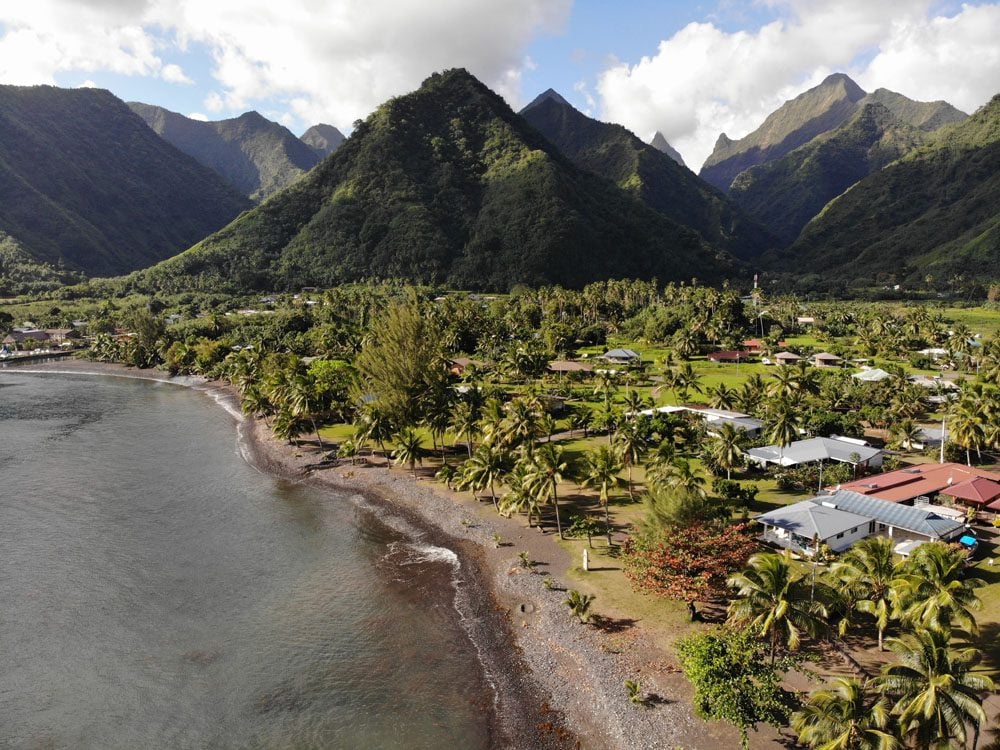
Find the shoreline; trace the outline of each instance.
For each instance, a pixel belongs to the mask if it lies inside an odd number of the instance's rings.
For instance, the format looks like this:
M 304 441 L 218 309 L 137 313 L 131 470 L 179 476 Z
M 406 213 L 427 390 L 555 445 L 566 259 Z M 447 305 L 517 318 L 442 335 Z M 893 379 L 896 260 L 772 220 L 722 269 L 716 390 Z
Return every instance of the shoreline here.
M 641 626 L 632 624 L 626 632 L 612 636 L 574 621 L 562 603 L 567 585 L 564 574 L 575 562 L 552 536 L 524 526 L 523 519 L 498 517 L 489 502 L 475 502 L 401 470 L 378 465 L 314 467 L 320 452 L 314 445 L 298 447 L 278 441 L 260 421 L 239 414 L 238 395 L 232 386 L 196 377 L 172 377 L 163 372 L 81 360 L 67 360 L 8 369 L 27 373 L 113 376 L 163 382 L 204 391 L 236 419 L 242 457 L 262 472 L 364 498 L 376 512 L 384 508 L 418 530 L 423 541 L 455 551 L 461 564 L 459 592 L 467 612 L 455 605 L 462 623 L 479 654 L 484 678 L 495 690 L 491 733 L 493 747 L 540 748 L 578 747 L 591 750 L 621 748 L 701 748 L 722 744 L 737 745 L 739 735 L 728 726 L 704 722 L 693 714 L 690 686 L 666 661 L 667 656 L 644 640 Z M 629 704 L 622 680 L 641 679 L 644 690 L 661 698 L 646 710 Z M 527 549 L 538 567 L 528 571 L 519 566 L 518 553 Z M 753 747 L 774 747 L 766 731 L 751 737 Z M 557 582 L 551 590 L 541 583 L 548 576 Z M 496 533 L 502 537 L 504 546 L 494 544 Z

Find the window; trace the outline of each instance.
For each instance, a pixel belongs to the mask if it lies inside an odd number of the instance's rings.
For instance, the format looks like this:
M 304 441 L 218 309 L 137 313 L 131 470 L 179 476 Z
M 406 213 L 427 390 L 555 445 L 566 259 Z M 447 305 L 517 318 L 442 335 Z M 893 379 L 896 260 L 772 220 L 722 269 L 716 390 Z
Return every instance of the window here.
M 836 538 L 838 538 L 839 539 L 844 537 L 844 532 L 843 532 L 836 534 Z
M 855 534 L 858 530 L 857 526 L 856 528 L 852 528 L 850 533 L 853 534 Z

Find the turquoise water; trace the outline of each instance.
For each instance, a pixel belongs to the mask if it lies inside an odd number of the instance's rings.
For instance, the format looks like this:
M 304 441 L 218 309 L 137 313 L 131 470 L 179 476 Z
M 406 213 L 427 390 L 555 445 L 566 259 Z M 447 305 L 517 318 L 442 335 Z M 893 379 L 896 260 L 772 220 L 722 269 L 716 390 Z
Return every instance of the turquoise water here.
M 332 492 L 263 475 L 241 457 L 237 421 L 204 393 L 167 384 L 117 378 L 6 372 L 0 382 L 0 748 L 489 748 L 492 697 L 455 607 L 456 558 L 446 550 L 427 545 L 380 522 L 379 510 Z

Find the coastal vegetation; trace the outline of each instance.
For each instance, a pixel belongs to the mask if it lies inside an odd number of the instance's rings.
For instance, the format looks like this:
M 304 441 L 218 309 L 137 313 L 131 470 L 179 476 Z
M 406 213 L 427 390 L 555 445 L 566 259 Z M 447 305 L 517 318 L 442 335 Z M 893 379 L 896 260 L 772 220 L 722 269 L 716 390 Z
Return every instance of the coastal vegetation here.
M 899 446 L 886 467 L 938 459 L 914 445 L 920 430 L 946 423 L 945 457 L 963 463 L 992 466 L 1000 446 L 1000 320 L 992 308 L 948 309 L 917 304 L 808 303 L 758 292 L 744 300 L 734 289 L 609 280 L 574 291 L 550 286 L 488 297 L 390 282 L 265 296 L 187 295 L 94 300 L 40 301 L 6 306 L 8 326 L 27 318 L 40 327 L 85 320 L 92 358 L 228 380 L 240 394 L 243 411 L 268 424 L 277 436 L 317 455 L 317 466 L 381 466 L 392 460 L 414 478 L 439 478 L 441 488 L 546 533 L 555 543 L 616 564 L 567 572 L 566 609 L 581 622 L 597 628 L 609 615 L 641 616 L 653 639 L 673 652 L 695 689 L 700 714 L 730 722 L 747 738 L 760 722 L 791 727 L 806 746 L 821 747 L 846 733 L 852 742 L 906 742 L 921 748 L 963 742 L 987 723 L 981 700 L 1000 664 L 992 634 L 1000 620 L 1000 580 L 987 563 L 989 550 L 970 568 L 964 550 L 927 543 L 903 561 L 877 536 L 830 560 L 802 561 L 764 550 L 749 516 L 816 494 L 817 488 L 853 479 L 859 470 L 848 464 L 761 469 L 745 462 L 743 450 L 766 442 L 784 446 L 806 435 L 845 435 Z M 850 377 L 854 368 L 765 365 L 778 351 L 828 352 L 883 368 L 889 376 L 876 383 Z M 763 423 L 761 434 L 710 426 L 693 411 L 662 411 L 680 405 L 740 412 Z M 814 690 L 785 684 L 786 669 L 806 675 L 814 668 L 829 681 Z M 705 355 L 752 346 L 761 352 L 738 363 L 714 363 Z M 859 666 L 849 678 L 829 669 L 829 655 L 844 652 Z M 911 374 L 953 383 L 953 398 L 909 380 Z M 634 350 L 637 359 L 621 365 L 601 359 L 609 349 Z M 982 546 L 992 550 L 994 536 L 982 517 L 976 525 Z M 749 694 L 725 685 L 756 685 Z

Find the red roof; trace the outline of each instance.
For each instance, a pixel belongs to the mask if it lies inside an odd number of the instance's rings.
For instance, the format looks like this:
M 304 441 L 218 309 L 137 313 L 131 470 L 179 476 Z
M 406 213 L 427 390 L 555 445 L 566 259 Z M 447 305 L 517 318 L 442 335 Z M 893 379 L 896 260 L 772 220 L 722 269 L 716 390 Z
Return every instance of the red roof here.
M 736 361 L 746 358 L 747 354 L 746 352 L 738 351 L 719 351 L 710 354 L 706 357 L 710 360 L 719 361 Z
M 977 477 L 972 479 L 961 482 L 941 491 L 943 494 L 981 505 L 995 501 L 1000 495 L 1000 483 L 983 477 Z
M 918 464 L 894 471 L 867 477 L 840 485 L 839 488 L 893 502 L 905 502 L 920 496 L 938 493 L 970 480 L 980 477 L 1000 483 L 1000 474 L 990 472 L 956 463 L 943 464 Z

